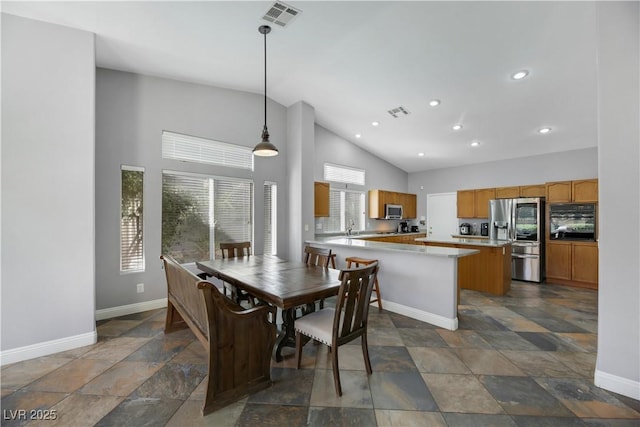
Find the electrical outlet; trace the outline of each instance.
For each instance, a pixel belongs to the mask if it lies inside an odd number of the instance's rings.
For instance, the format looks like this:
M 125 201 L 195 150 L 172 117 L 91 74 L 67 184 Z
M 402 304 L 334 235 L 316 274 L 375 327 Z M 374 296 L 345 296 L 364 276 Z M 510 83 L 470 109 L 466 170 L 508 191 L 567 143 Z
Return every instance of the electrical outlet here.
M 305 224 L 304 227 L 304 231 L 307 232 L 309 231 L 309 224 Z
M 143 283 L 139 283 L 138 285 L 137 283 L 137 293 L 143 293 L 144 291 L 144 285 Z

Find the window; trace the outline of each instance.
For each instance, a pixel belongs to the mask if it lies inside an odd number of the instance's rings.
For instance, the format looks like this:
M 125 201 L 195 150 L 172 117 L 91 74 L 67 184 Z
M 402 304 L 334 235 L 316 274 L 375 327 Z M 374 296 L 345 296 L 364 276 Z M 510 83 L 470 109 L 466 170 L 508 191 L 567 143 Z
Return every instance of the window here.
M 143 184 L 144 168 L 133 167 L 123 165 L 121 168 L 121 209 L 120 232 L 120 272 L 133 272 L 144 271 L 143 230 Z
M 175 133 L 167 131 L 163 131 L 162 136 L 162 155 L 163 159 L 169 159 L 200 163 L 217 165 L 249 170 L 253 171 L 253 161 L 252 148 L 218 141 Z
M 276 211 L 277 203 L 277 184 L 273 183 L 265 182 L 264 187 L 264 246 L 263 253 L 267 255 L 277 255 L 277 209 Z
M 346 231 L 350 225 L 353 231 L 365 229 L 365 193 L 360 191 L 331 189 L 330 192 L 330 202 L 329 217 L 320 219 L 323 223 L 323 229 L 327 232 L 339 232 Z
M 220 256 L 219 243 L 226 241 L 253 241 L 253 183 L 247 180 L 164 171 L 162 183 L 162 253 L 172 255 L 180 264 L 211 259 Z
M 324 165 L 324 180 L 329 181 L 359 185 L 365 185 L 365 170 L 344 166 L 326 163 Z

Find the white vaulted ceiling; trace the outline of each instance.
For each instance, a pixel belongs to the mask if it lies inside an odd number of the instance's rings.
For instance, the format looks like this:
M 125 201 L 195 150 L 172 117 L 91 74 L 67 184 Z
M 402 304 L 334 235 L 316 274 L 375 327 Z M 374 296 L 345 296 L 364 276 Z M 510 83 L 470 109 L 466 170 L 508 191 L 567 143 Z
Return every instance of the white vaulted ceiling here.
M 391 2 L 290 1 L 303 12 L 284 29 L 274 25 L 268 37 L 268 77 L 269 97 L 285 106 L 303 100 L 315 108 L 317 123 L 408 172 L 593 147 L 597 144 L 596 105 L 595 5 L 591 2 Z M 68 26 L 96 33 L 97 66 L 253 92 L 263 93 L 263 40 L 257 29 L 272 2 L 1 2 L 3 12 Z M 395 119 L 386 111 L 402 106 L 411 113 Z M 526 78 L 517 82 L 509 76 L 522 68 L 530 72 Z M 548 126 L 553 130 L 542 136 L 536 130 Z M 428 106 L 431 99 L 442 100 L 438 107 Z M 459 132 L 451 129 L 456 122 L 464 126 Z M 474 139 L 481 143 L 477 148 L 469 145 Z M 374 128 L 371 121 L 381 122 Z

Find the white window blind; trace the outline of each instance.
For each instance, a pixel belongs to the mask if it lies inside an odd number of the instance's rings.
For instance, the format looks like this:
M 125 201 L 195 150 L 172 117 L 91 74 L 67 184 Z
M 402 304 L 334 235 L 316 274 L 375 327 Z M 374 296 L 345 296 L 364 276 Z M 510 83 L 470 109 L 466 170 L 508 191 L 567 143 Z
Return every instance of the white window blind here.
M 144 169 L 140 168 L 122 165 L 121 170 L 121 211 L 120 234 L 120 272 L 131 272 L 144 271 L 143 222 L 143 189 Z
M 277 253 L 277 184 L 265 182 L 264 187 L 264 244 L 263 253 L 267 255 L 276 255 Z
M 329 217 L 320 219 L 323 223 L 323 229 L 327 232 L 339 232 L 346 231 L 349 226 L 353 224 L 352 231 L 365 230 L 365 196 L 364 192 L 358 191 L 330 189 L 330 200 Z
M 220 255 L 219 250 L 219 243 L 223 241 L 253 241 L 253 183 L 249 181 L 164 171 L 162 187 L 163 198 L 162 209 L 162 253 L 171 255 L 180 263 L 208 260 Z
M 249 170 L 253 171 L 253 161 L 252 148 L 244 146 L 175 133 L 167 131 L 163 131 L 162 136 L 162 157 L 165 159 L 171 159 L 183 161 L 217 165 Z
M 324 163 L 324 180 L 327 181 L 339 182 L 343 183 L 359 185 L 365 185 L 365 170 L 328 163 Z

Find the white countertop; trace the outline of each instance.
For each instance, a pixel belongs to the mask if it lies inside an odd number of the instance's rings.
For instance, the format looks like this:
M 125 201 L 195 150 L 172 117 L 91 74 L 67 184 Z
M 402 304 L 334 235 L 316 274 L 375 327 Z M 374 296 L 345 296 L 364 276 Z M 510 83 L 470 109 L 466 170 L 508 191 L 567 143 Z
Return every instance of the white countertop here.
M 369 235 L 360 235 L 348 237 L 344 236 L 317 237 L 313 240 L 306 241 L 308 243 L 315 244 L 327 244 L 344 247 L 360 248 L 365 249 L 422 254 L 428 256 L 435 256 L 453 258 L 458 258 L 475 254 L 480 252 L 478 250 L 440 247 L 432 246 L 410 244 L 379 242 L 366 240 L 362 237 L 372 237 Z M 422 234 L 420 233 L 397 233 L 402 235 L 413 234 Z
M 416 238 L 415 240 L 419 242 L 448 243 L 446 244 L 463 244 L 472 246 L 489 247 L 502 247 L 507 245 L 511 243 L 510 241 L 502 240 L 479 239 L 475 238 L 456 238 L 452 237 L 450 238 Z

